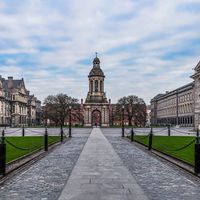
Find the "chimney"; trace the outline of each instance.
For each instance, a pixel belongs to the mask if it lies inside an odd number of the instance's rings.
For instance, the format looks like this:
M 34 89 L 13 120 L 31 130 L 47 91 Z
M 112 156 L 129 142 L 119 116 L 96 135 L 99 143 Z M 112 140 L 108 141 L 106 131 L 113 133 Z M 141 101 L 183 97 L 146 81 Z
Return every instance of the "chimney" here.
M 111 104 L 111 99 L 109 99 L 109 104 Z
M 83 99 L 81 99 L 81 106 L 83 103 Z
M 14 77 L 10 76 L 8 78 L 8 88 L 12 88 L 13 86 L 13 78 Z

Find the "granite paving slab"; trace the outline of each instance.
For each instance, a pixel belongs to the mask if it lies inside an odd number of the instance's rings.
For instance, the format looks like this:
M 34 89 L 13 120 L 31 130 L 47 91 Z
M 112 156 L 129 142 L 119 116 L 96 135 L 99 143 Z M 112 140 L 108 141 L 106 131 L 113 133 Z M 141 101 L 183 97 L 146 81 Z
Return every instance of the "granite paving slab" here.
M 48 200 L 54 200 L 58 199 L 63 188 L 66 183 L 71 172 L 86 142 L 91 131 L 91 129 L 78 129 L 70 140 L 63 144 L 57 147 L 45 157 L 40 160 L 32 166 L 23 172 L 7 181 L 5 184 L 0 186 L 0 200 Z
M 144 191 L 150 200 L 196 200 L 200 199 L 200 182 L 196 178 L 180 169 L 172 165 L 168 164 L 168 162 L 160 159 L 139 148 L 134 144 L 119 136 L 110 134 L 110 130 L 104 130 L 104 134 L 108 140 L 112 145 L 114 149 L 123 161 L 125 165 L 129 170 L 137 182 Z
M 59 198 L 59 200 L 146 200 L 148 199 L 143 191 L 129 171 L 125 166 L 111 145 L 104 136 L 99 128 L 93 128 L 92 132 L 86 143 L 82 152 L 70 176 L 68 181 Z

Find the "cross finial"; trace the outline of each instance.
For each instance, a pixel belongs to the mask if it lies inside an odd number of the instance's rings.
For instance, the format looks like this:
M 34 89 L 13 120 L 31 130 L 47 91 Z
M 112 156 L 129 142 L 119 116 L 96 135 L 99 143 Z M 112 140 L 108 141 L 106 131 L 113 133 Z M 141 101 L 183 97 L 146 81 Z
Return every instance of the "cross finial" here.
M 98 52 L 95 52 L 97 58 L 97 56 Z

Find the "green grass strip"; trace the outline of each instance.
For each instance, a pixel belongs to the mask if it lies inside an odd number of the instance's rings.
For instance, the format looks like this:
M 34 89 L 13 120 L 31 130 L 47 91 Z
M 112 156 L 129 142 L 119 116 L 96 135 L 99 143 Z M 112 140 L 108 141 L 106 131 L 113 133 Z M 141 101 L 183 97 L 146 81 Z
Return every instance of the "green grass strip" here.
M 44 145 L 44 137 L 42 136 L 28 136 L 26 137 L 6 137 L 6 140 L 18 147 L 19 147 L 26 150 L 24 150 L 18 149 L 14 147 L 7 143 L 6 144 L 6 163 L 8 163 L 21 157 L 31 153 L 39 149 L 43 149 Z M 60 141 L 60 136 L 49 136 L 48 143 L 49 145 L 57 142 Z
M 154 149 L 162 152 L 173 157 L 181 160 L 185 162 L 194 166 L 194 144 L 196 143 L 192 143 L 191 145 L 184 149 L 177 151 L 176 150 L 180 148 L 185 146 L 190 143 L 195 139 L 195 137 L 187 136 L 153 136 L 153 140 L 152 147 Z M 134 140 L 146 146 L 148 146 L 148 137 L 141 136 L 137 135 L 138 136 L 134 136 Z

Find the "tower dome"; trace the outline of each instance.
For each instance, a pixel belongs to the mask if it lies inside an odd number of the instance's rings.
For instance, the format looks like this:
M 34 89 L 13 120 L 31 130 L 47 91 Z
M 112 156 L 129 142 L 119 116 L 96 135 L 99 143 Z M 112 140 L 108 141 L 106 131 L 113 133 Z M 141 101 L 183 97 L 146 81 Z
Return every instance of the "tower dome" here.
M 93 67 L 90 72 L 88 77 L 98 76 L 105 77 L 105 76 L 101 68 L 100 67 L 100 60 L 97 56 L 97 53 L 96 56 L 93 61 Z

